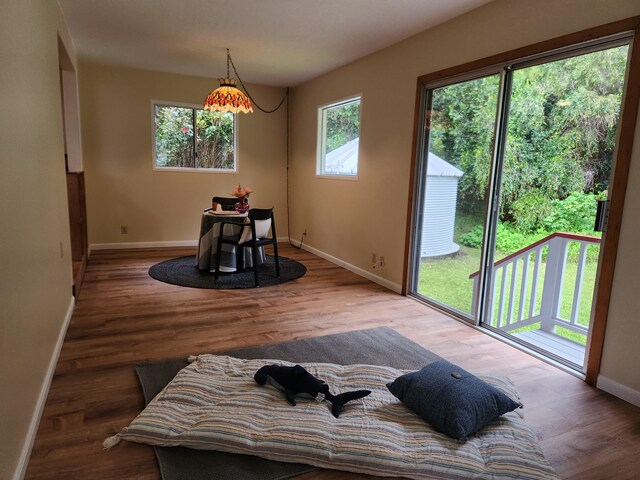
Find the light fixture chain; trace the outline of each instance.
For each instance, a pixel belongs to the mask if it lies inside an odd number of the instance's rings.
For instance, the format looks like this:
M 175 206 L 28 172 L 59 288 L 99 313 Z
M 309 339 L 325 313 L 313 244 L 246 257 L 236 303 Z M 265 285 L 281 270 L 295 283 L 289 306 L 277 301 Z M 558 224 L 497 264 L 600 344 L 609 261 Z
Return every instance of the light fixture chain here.
M 279 104 L 274 109 L 270 110 L 266 110 L 259 106 L 251 95 L 241 79 L 237 71 L 229 52 L 229 49 L 227 49 L 227 56 L 228 54 L 227 62 L 230 62 L 236 77 L 246 93 L 249 98 L 257 108 L 261 111 L 265 113 L 272 113 L 276 111 L 283 105 L 284 101 L 288 98 L 289 94 L 289 90 L 288 86 L 283 98 Z

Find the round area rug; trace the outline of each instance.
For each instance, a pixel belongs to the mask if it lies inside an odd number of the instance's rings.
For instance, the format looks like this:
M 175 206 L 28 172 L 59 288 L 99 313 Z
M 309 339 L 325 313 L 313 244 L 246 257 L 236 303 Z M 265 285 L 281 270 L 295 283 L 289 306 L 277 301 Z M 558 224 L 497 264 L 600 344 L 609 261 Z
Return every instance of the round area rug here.
M 197 288 L 220 289 L 238 289 L 255 287 L 255 277 L 253 269 L 237 273 L 221 273 L 216 281 L 213 272 L 202 271 L 197 268 L 195 256 L 184 256 L 161 262 L 152 266 L 148 272 L 151 277 L 157 280 L 174 285 Z M 258 267 L 260 288 L 284 283 L 302 277 L 306 272 L 306 267 L 301 263 L 286 257 L 279 256 L 280 272 L 280 278 L 276 277 L 274 256 L 267 255 L 264 263 Z

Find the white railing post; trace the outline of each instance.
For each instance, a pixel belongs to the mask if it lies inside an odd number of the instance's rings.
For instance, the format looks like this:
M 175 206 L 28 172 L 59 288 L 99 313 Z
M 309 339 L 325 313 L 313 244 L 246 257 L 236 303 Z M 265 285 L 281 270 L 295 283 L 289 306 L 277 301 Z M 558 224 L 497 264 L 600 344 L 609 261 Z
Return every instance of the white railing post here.
M 514 306 L 515 302 L 516 288 L 518 278 L 518 263 L 519 257 L 515 257 L 511 262 L 511 280 L 509 290 L 509 299 L 507 315 L 507 325 L 510 325 L 514 323 Z
M 526 252 L 523 256 L 523 268 L 521 284 L 518 311 L 516 322 L 521 322 L 524 318 L 524 308 L 526 296 L 526 289 L 528 277 L 528 273 L 530 258 L 530 252 Z
M 496 328 L 501 328 L 504 314 L 504 310 L 505 292 L 507 272 L 508 263 L 506 263 L 499 267 L 502 271 L 500 290 L 498 315 L 497 319 Z M 497 279 L 497 269 L 494 269 L 494 274 Z
M 475 319 L 478 314 L 477 310 L 478 306 L 478 299 L 479 275 L 475 275 L 473 278 L 473 287 L 472 298 L 471 313 L 474 317 L 474 321 Z
M 532 280 L 531 293 L 529 309 L 529 318 L 533 317 L 536 313 L 536 306 L 538 293 L 539 275 L 540 266 L 542 263 L 542 252 L 544 247 L 544 243 L 535 249 L 535 259 L 533 275 Z
M 562 286 L 564 273 L 564 269 L 566 264 L 567 240 L 561 237 L 553 237 L 548 244 L 548 248 L 545 275 L 543 286 L 540 317 L 541 317 L 541 330 L 553 333 L 554 325 L 552 319 L 556 318 L 562 293 Z
M 576 277 L 573 296 L 572 308 L 570 318 L 570 322 L 573 326 L 578 325 L 579 309 L 580 298 L 582 293 L 582 289 L 584 281 L 584 270 L 586 262 L 587 250 L 588 244 L 585 242 L 581 242 L 579 256 L 577 266 Z

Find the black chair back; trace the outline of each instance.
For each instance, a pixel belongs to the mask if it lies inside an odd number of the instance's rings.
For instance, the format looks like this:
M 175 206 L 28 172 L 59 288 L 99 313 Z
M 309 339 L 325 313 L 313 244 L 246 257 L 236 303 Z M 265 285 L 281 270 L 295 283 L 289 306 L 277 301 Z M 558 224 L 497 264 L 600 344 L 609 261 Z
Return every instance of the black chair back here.
M 265 209 L 255 208 L 251 208 L 248 212 L 248 216 L 249 220 L 265 220 L 272 219 L 272 227 L 273 225 L 273 208 Z
M 229 198 L 223 197 L 214 196 L 212 199 L 212 207 L 215 211 L 215 204 L 220 204 L 223 211 L 233 211 L 236 203 L 238 203 L 238 199 L 234 197 Z
M 221 234 L 218 238 L 216 262 L 215 278 L 219 278 L 220 266 L 220 261 L 223 243 L 236 246 L 237 262 L 238 266 L 244 257 L 241 253 L 243 248 L 247 247 L 251 249 L 254 272 L 255 284 L 257 288 L 259 286 L 258 263 L 258 248 L 271 244 L 273 246 L 276 271 L 276 277 L 280 277 L 280 271 L 276 229 L 272 207 L 268 209 L 251 208 L 248 212 L 249 225 L 252 235 L 251 239 L 241 243 L 243 234 L 236 238 L 226 238 Z M 256 221 L 270 220 L 271 237 L 258 238 L 256 232 Z M 222 233 L 225 224 L 231 222 L 223 221 L 220 227 Z
M 276 237 L 275 223 L 273 213 L 273 207 L 268 209 L 253 208 L 248 211 L 248 216 L 253 242 L 259 242 L 260 245 L 271 244 L 275 244 L 277 236 Z M 260 239 L 257 235 L 255 221 L 264 221 L 266 220 L 270 220 L 271 238 L 261 237 Z

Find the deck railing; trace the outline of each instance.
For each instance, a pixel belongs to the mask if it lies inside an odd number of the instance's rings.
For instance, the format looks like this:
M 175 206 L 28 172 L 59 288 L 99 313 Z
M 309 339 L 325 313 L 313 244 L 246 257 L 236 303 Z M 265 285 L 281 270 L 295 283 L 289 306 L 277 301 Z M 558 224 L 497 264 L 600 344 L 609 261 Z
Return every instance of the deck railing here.
M 494 273 L 490 288 L 491 309 L 489 321 L 485 322 L 494 327 L 507 332 L 540 322 L 540 329 L 555 334 L 555 327 L 559 326 L 586 336 L 589 328 L 579 323 L 579 303 L 585 279 L 585 267 L 587 256 L 587 249 L 590 244 L 600 244 L 599 237 L 556 232 L 494 263 Z M 571 312 L 568 318 L 562 318 L 561 313 L 563 293 L 567 270 L 568 249 L 570 242 L 577 242 L 580 246 L 577 261 L 577 266 L 571 302 Z M 474 281 L 472 311 L 477 311 L 478 297 L 479 271 L 469 275 Z

